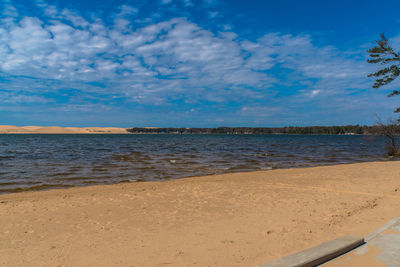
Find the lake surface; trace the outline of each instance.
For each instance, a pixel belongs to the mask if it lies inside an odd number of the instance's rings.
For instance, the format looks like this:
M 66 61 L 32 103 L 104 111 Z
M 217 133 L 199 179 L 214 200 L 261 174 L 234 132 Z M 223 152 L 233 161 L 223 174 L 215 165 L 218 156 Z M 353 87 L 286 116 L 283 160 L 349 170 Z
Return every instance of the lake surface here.
M 130 181 L 153 181 L 222 173 L 275 169 L 280 168 L 306 167 L 360 162 L 389 160 L 385 154 L 383 137 L 339 135 L 156 135 L 152 134 L 146 135 L 78 135 L 8 134 L 0 136 L 0 193 L 100 184 L 109 184 Z

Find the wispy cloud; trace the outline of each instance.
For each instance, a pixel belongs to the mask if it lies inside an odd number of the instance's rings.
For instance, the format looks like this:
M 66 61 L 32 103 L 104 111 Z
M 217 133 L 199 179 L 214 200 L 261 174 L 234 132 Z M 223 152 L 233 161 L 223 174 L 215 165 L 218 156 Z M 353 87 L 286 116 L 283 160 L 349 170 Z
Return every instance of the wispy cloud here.
M 122 5 L 106 18 L 93 14 L 85 17 L 76 10 L 60 9 L 41 0 L 35 2 L 41 15 L 19 14 L 18 9 L 10 0 L 6 0 L 2 11 L 0 29 L 0 87 L 9 90 L 18 90 L 21 96 L 2 95 L 0 101 L 17 103 L 38 101 L 45 102 L 49 92 L 57 93 L 62 88 L 73 88 L 82 92 L 86 99 L 94 98 L 103 106 L 114 96 L 129 104 L 164 106 L 182 105 L 189 110 L 199 110 L 194 106 L 200 104 L 213 106 L 217 111 L 220 104 L 231 104 L 233 114 L 247 118 L 244 114 L 257 109 L 268 111 L 269 117 L 282 111 L 281 106 L 289 103 L 298 106 L 307 101 L 334 101 L 332 97 L 350 95 L 348 99 L 357 100 L 355 94 L 365 91 L 369 86 L 365 76 L 371 69 L 349 51 L 340 51 L 332 46 L 317 45 L 312 35 L 300 34 L 268 33 L 252 41 L 232 31 L 232 27 L 227 24 L 221 24 L 221 33 L 203 27 L 188 17 L 167 17 L 156 22 L 139 16 L 141 11 L 139 7 Z M 212 9 L 205 11 L 212 19 L 220 14 L 213 9 L 219 2 L 207 0 L 202 4 Z M 94 107 L 93 103 L 87 104 L 70 102 L 71 107 Z M 184 8 L 194 6 L 193 0 L 178 1 Z M 159 5 L 172 5 L 176 1 L 162 0 Z M 18 79 L 29 79 L 34 82 L 23 85 Z M 252 115 L 262 120 L 265 116 L 252 111 Z M 35 96 L 24 96 L 24 92 L 36 92 Z M 275 99 L 277 95 L 281 95 L 280 102 Z

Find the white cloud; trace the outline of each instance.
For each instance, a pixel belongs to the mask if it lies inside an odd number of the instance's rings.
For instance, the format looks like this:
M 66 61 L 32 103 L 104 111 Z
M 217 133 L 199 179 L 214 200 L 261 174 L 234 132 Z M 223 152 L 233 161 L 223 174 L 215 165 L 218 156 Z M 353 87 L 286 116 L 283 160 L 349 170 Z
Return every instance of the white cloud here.
M 310 97 L 314 97 L 318 95 L 321 91 L 319 90 L 313 90 L 309 93 Z
M 29 95 L 21 93 L 16 93 L 2 92 L 0 99 L 0 103 L 7 104 L 22 104 L 41 103 L 47 103 L 49 100 L 43 97 L 35 95 Z
M 350 56 L 330 46 L 317 46 L 310 35 L 297 35 L 270 33 L 252 41 L 245 39 L 234 32 L 229 24 L 221 25 L 224 31 L 219 33 L 213 32 L 183 17 L 170 19 L 156 23 L 144 20 L 138 17 L 140 10 L 135 7 L 123 5 L 110 18 L 113 23 L 106 24 L 102 18 L 93 14 L 89 20 L 76 11 L 65 9 L 61 10 L 40 0 L 35 2 L 43 11 L 41 18 L 25 16 L 18 19 L 18 12 L 8 0 L 2 14 L 12 14 L 13 20 L 2 21 L 0 25 L 0 70 L 4 75 L 15 76 L 26 76 L 42 81 L 44 85 L 48 80 L 57 81 L 58 86 L 37 88 L 56 91 L 61 87 L 73 85 L 80 90 L 96 93 L 118 94 L 123 96 L 129 101 L 161 105 L 180 98 L 186 103 L 196 103 L 200 101 L 206 101 L 218 103 L 267 100 L 283 87 L 298 86 L 297 92 L 291 92 L 297 99 L 287 96 L 285 99 L 292 103 L 316 99 L 339 94 L 344 95 L 349 89 L 362 90 L 370 86 L 364 75 L 370 70 L 369 66 L 360 68 L 361 63 Z M 202 3 L 211 6 L 217 5 L 218 1 L 206 1 Z M 87 86 L 90 82 L 102 83 L 107 86 Z M 194 3 L 189 0 L 183 0 L 184 5 L 190 6 Z M 241 110 L 249 113 L 252 109 L 247 105 Z M 140 19 L 146 25 L 140 26 L 135 23 Z M 218 13 L 210 10 L 210 16 L 215 17 Z M 9 83 L 3 83 L 2 86 L 14 87 Z M 269 107 L 270 114 L 276 109 Z M 162 1 L 166 5 L 172 1 Z M 18 83 L 18 91 L 23 86 Z M 30 91 L 35 88 L 25 88 Z
M 125 5 L 121 5 L 119 9 L 120 9 L 120 14 L 119 12 L 118 16 L 132 16 L 137 15 L 139 11 L 138 8 L 136 8 L 131 6 Z
M 221 2 L 218 0 L 203 0 L 203 3 L 207 6 L 215 6 L 219 4 Z
M 213 19 L 214 18 L 218 16 L 219 12 L 215 11 L 209 11 L 208 14 L 209 18 Z
M 195 4 L 191 1 L 193 0 L 183 0 L 183 2 L 184 6 L 189 7 L 194 5 Z

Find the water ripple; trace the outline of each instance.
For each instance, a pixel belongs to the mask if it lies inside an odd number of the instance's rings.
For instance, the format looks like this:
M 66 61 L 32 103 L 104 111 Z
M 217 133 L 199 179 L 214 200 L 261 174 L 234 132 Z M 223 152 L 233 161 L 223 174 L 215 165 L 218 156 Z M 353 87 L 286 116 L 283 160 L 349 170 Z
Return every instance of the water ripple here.
M 0 193 L 17 192 L 31 190 L 38 190 L 95 184 L 109 184 L 130 181 L 152 181 L 213 174 L 283 168 L 306 167 L 368 161 L 386 160 L 384 149 L 384 140 L 377 138 L 373 140 L 364 136 L 295 135 L 127 135 L 11 135 L 0 135 Z

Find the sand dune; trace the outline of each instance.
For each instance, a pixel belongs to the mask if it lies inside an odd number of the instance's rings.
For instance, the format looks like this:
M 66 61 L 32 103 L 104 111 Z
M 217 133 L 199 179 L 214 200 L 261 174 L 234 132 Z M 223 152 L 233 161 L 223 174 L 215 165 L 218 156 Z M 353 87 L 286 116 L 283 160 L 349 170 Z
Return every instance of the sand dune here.
M 33 132 L 29 129 L 26 129 L 22 127 L 13 126 L 9 125 L 0 125 L 0 133 L 30 133 Z
M 122 184 L 0 195 L 0 266 L 213 266 L 256 266 L 270 260 L 302 250 L 334 238 L 348 234 L 363 236 L 373 231 L 394 217 L 400 216 L 400 162 L 377 162 L 298 169 L 289 169 L 258 172 L 229 174 L 190 178 L 163 182 L 147 182 Z
M 19 128 L 25 129 L 29 131 L 35 131 L 41 128 L 44 128 L 41 126 L 24 126 Z
M 86 127 L 82 128 L 76 127 L 65 127 L 53 126 L 49 127 L 35 126 L 26 126 L 20 127 L 9 125 L 0 125 L 0 134 L 24 133 L 50 134 L 83 134 L 94 133 L 92 134 L 100 133 L 119 134 L 123 134 L 128 133 L 125 128 L 109 127 Z

